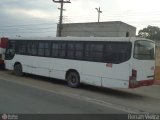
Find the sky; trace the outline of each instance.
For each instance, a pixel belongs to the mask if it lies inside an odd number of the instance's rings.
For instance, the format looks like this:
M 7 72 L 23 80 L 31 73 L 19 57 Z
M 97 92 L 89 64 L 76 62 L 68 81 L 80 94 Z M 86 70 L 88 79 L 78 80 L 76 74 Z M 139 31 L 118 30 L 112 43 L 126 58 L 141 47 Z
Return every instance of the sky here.
M 69 0 L 72 2 L 64 4 L 63 21 L 65 23 L 91 22 L 97 22 L 98 14 L 95 8 L 99 8 L 100 6 L 102 12 L 100 17 L 100 22 L 115 21 L 121 21 L 136 27 L 137 28 L 137 32 L 145 27 L 149 25 L 156 26 L 160 27 L 160 0 Z M 59 8 L 61 4 L 55 3 L 51 0 L 0 0 L 0 36 L 13 37 L 51 37 L 56 36 L 57 23 L 59 22 L 59 16 L 60 12 Z

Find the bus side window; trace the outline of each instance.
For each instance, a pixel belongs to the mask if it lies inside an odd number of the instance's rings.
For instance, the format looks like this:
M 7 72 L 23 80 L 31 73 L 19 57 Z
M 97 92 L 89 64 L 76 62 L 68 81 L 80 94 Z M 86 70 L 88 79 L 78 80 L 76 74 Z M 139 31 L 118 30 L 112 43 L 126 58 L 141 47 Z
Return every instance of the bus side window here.
M 75 43 L 75 59 L 79 60 L 83 60 L 83 43 L 79 42 L 77 43 Z
M 51 53 L 50 52 L 51 44 L 48 42 L 46 42 L 44 46 L 44 56 L 48 57 L 52 55 L 50 55 Z
M 130 58 L 131 54 L 131 43 L 125 42 L 127 43 L 123 42 L 119 43 L 121 42 L 109 42 L 111 43 L 106 43 L 105 47 L 104 58 L 107 63 L 113 63 L 118 64 L 126 61 Z
M 58 53 L 59 43 L 57 42 L 53 42 L 52 45 L 52 55 L 50 56 L 55 57 L 57 58 L 58 57 Z
M 92 59 L 96 62 L 103 62 L 103 44 L 93 44 L 91 50 L 92 48 L 91 52 L 92 50 L 91 55 Z
M 62 43 L 58 45 L 60 46 L 58 48 L 59 56 L 61 58 L 65 58 L 66 56 L 66 43 Z
M 20 54 L 25 55 L 26 53 L 26 41 L 16 41 L 18 42 L 17 53 L 18 54 Z
M 7 60 L 9 60 L 13 58 L 15 54 L 15 48 L 16 50 L 15 45 L 15 41 L 12 40 L 11 42 L 10 40 L 6 51 L 5 58 Z
M 112 45 L 108 43 L 108 44 L 105 45 L 104 57 L 105 61 L 105 62 L 110 63 L 114 62 L 113 61 L 113 56 L 114 58 L 113 54 L 113 50 Z
M 73 42 L 69 42 L 67 45 L 67 58 L 70 59 L 74 59 L 75 58 L 74 51 L 75 50 L 74 43 Z
M 34 41 L 28 41 L 27 44 L 27 54 L 30 55 L 35 55 L 33 56 L 37 55 L 37 49 L 38 43 Z
M 40 56 L 44 56 L 44 49 L 45 45 L 44 42 L 39 42 L 38 47 L 38 55 Z
M 15 41 L 11 41 L 9 45 L 9 51 L 11 54 L 15 54 L 15 49 L 16 49 L 15 45 Z
M 89 61 L 98 62 L 103 62 L 104 61 L 103 58 L 103 44 L 99 43 L 93 43 L 89 42 L 85 44 L 85 50 L 84 54 L 85 52 L 84 56 L 85 58 L 84 59 Z
M 90 44 L 86 43 L 85 46 L 84 59 L 86 60 L 90 60 Z
M 9 48 L 9 52 L 10 54 L 14 54 L 15 53 L 15 49 L 12 44 L 11 46 L 10 44 Z

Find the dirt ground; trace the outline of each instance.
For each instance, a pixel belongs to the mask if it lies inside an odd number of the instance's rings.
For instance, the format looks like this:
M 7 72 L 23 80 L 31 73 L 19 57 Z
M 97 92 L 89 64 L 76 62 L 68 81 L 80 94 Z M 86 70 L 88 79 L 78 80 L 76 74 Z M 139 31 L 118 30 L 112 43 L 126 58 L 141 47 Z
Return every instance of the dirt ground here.
M 160 80 L 160 66 L 156 66 L 155 76 L 155 80 Z

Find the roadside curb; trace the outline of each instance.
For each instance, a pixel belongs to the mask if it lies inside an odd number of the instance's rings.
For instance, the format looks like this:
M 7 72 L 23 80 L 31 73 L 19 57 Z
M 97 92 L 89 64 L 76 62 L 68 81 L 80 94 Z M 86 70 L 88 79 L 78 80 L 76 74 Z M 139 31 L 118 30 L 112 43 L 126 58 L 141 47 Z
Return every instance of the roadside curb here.
M 160 80 L 155 80 L 154 83 L 154 85 L 160 85 Z

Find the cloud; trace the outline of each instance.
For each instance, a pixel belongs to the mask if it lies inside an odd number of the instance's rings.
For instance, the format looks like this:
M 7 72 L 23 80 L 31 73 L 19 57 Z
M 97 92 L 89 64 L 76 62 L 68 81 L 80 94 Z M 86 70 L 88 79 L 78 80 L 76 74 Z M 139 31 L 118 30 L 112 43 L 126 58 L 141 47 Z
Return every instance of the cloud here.
M 48 19 L 53 17 L 53 16 L 49 11 L 45 11 L 36 9 L 31 9 L 27 10 L 29 9 L 17 8 L 15 8 L 11 10 L 6 9 L 6 11 L 5 9 L 6 13 L 14 15 L 26 16 L 27 15 L 29 17 L 39 18 Z
M 0 1 L 1 8 L 0 9 L 3 8 L 1 9 L 6 8 L 10 9 L 14 8 L 18 8 L 31 9 L 43 9 L 47 10 L 48 8 L 50 9 L 53 4 L 52 0 L 2 0 L 4 1 Z
M 7 0 L 3 1 L 0 1 L 0 17 L 1 15 L 0 24 L 0 36 L 14 36 L 18 35 L 23 36 L 55 36 L 56 26 L 56 24 L 58 21 L 59 12 L 56 11 L 58 11 L 56 5 L 51 1 L 53 0 L 27 0 Z
M 101 7 L 102 12 L 100 21 L 123 21 L 127 23 L 135 26 L 139 29 L 140 29 L 150 24 L 151 25 L 156 25 L 156 26 L 160 25 L 159 18 L 160 18 L 159 14 L 160 10 L 159 6 L 160 2 L 159 0 L 123 0 L 71 0 L 71 4 L 67 3 L 68 4 L 64 4 L 64 8 L 67 10 L 63 12 L 64 16 L 64 22 L 96 22 L 97 20 L 97 11 L 94 9 L 97 7 Z M 52 31 L 56 31 L 56 23 L 58 23 L 59 19 L 59 12 L 58 7 L 60 7 L 60 4 L 55 3 L 51 0 L 0 0 L 0 17 L 1 15 L 0 24 L 0 35 L 3 33 L 10 35 L 20 34 L 24 33 L 23 35 L 48 35 L 53 35 Z M 26 24 L 27 28 L 23 26 L 23 31 L 21 28 L 21 31 L 18 25 L 22 25 Z M 11 29 L 10 28 L 4 26 L 17 26 Z M 32 24 L 40 24 L 36 26 L 31 25 Z M 53 27 L 53 29 L 46 29 L 46 28 L 50 28 Z M 45 33 L 43 34 L 39 34 L 40 32 Z M 38 27 L 41 27 L 41 29 L 38 29 Z M 43 23 L 48 23 L 44 25 Z M 33 31 L 29 33 L 28 31 Z M 32 34 L 35 32 L 37 34 Z M 154 21 L 159 21 L 157 22 Z

